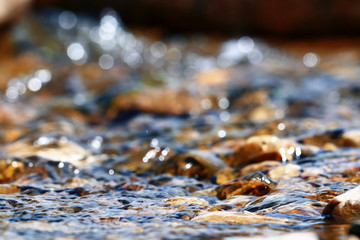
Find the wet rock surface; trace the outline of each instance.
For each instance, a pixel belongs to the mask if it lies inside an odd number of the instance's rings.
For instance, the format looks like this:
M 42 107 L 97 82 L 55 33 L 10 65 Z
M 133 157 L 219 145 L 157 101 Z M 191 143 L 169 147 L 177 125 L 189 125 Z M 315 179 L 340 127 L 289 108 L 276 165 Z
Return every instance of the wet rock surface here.
M 8 36 L 15 52 L 9 51 L 1 60 L 13 67 L 0 78 L 0 231 L 4 238 L 46 239 L 61 238 L 86 239 L 188 239 L 259 238 L 264 239 L 306 236 L 310 239 L 346 239 L 358 224 L 358 189 L 360 168 L 358 95 L 356 86 L 358 55 L 326 55 L 308 53 L 304 56 L 288 53 L 246 36 L 221 42 L 199 35 L 176 38 L 165 38 L 135 34 L 124 27 L 114 11 L 105 12 L 100 21 L 61 10 L 38 16 L 39 27 L 44 33 L 32 32 L 32 21 L 25 22 L 28 35 L 15 28 Z M 0 49 L 7 45 L 0 40 Z M 333 216 L 330 221 L 325 215 Z

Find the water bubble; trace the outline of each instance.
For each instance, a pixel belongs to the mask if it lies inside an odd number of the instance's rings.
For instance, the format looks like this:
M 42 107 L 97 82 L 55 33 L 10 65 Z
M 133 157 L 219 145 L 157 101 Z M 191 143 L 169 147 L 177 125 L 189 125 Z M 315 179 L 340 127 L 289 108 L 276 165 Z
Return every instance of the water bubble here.
M 288 154 L 291 155 L 295 152 L 295 148 L 294 147 L 290 147 L 287 151 Z
M 64 166 L 65 166 L 63 162 L 61 162 L 58 164 L 58 168 L 61 168 L 59 169 L 64 168 Z
M 100 47 L 104 50 L 107 51 L 113 50 L 116 46 L 116 41 L 113 39 L 108 40 L 100 39 L 99 42 Z
M 34 75 L 43 83 L 46 83 L 50 81 L 52 77 L 52 75 L 50 71 L 46 69 L 39 69 L 41 70 L 37 70 Z
M 283 131 L 286 127 L 284 123 L 279 123 L 277 126 L 277 128 L 281 131 Z
M 124 52 L 124 54 L 122 56 L 123 61 L 131 67 L 136 68 L 140 66 L 142 62 L 142 59 L 140 54 L 135 51 L 132 51 L 129 53 Z
M 151 150 L 147 152 L 145 156 L 147 159 L 150 159 L 155 157 L 156 155 L 156 151 L 155 150 Z
M 218 106 L 222 109 L 226 109 L 228 108 L 230 103 L 228 99 L 225 97 L 223 97 L 219 99 L 218 102 Z
M 25 94 L 26 90 L 27 89 L 25 84 L 23 82 L 19 81 L 17 81 L 14 85 L 17 89 L 19 94 L 21 94 L 19 95 Z
M 248 53 L 248 59 L 250 63 L 256 65 L 262 62 L 263 58 L 263 55 L 261 51 L 257 49 L 256 49 L 252 50 L 252 51 Z
M 73 12 L 69 11 L 64 11 L 59 15 L 59 19 L 58 19 L 60 27 L 67 30 L 74 28 L 77 22 L 77 17 Z
M 114 65 L 114 61 L 113 57 L 109 54 L 103 54 L 99 59 L 99 65 L 101 68 L 106 70 L 112 68 Z
M 93 148 L 95 149 L 99 149 L 101 146 L 103 142 L 103 137 L 99 136 L 97 136 L 93 138 L 88 144 L 89 145 Z
M 151 45 L 150 50 L 151 54 L 155 57 L 158 58 L 162 58 L 165 54 L 167 50 L 167 46 L 162 42 L 159 41 L 155 42 Z
M 299 158 L 301 156 L 302 152 L 300 147 L 296 147 L 295 150 L 295 154 L 296 158 Z
M 110 174 L 108 175 L 113 175 L 114 174 L 114 170 L 113 169 L 109 169 L 108 173 Z
M 193 165 L 192 163 L 188 163 L 184 166 L 184 170 L 190 169 Z
M 45 136 L 41 136 L 41 137 L 37 139 L 34 143 L 36 145 L 40 146 L 49 145 L 51 143 L 51 139 Z
M 11 166 L 12 164 L 12 167 L 16 168 L 20 167 L 20 163 L 16 161 L 12 161 Z
M 80 173 L 80 170 L 79 169 L 75 169 L 74 172 L 75 176 L 76 175 Z
M 115 38 L 117 31 L 118 26 L 118 22 L 116 18 L 114 16 L 108 15 L 104 15 L 106 16 L 102 17 L 100 26 L 99 31 L 99 37 L 105 40 L 110 40 Z
M 254 47 L 254 40 L 247 36 L 242 36 L 237 42 L 237 46 L 240 51 L 244 53 L 248 53 L 252 51 Z
M 307 67 L 311 68 L 316 66 L 317 65 L 319 61 L 319 57 L 314 53 L 310 53 L 312 52 L 305 54 L 303 58 L 303 64 Z
M 285 149 L 284 148 L 280 148 L 280 150 L 279 151 L 282 159 L 282 163 L 285 164 L 287 162 L 287 158 Z
M 230 120 L 230 113 L 227 111 L 222 111 L 219 116 L 221 121 L 225 122 Z
M 226 137 L 227 134 L 225 130 L 221 129 L 223 130 L 219 130 L 218 133 L 218 137 L 222 138 Z
M 161 154 L 164 156 L 165 156 L 169 153 L 170 149 L 168 148 L 164 148 L 166 149 L 162 150 Z
M 17 99 L 19 95 L 19 92 L 17 88 L 15 87 L 9 87 L 8 89 L 7 87 L 6 94 L 5 92 L 6 97 L 9 101 L 13 101 Z
M 181 59 L 182 55 L 179 49 L 175 48 L 171 48 L 167 51 L 166 56 L 166 58 L 169 62 L 174 63 L 178 63 Z
M 34 77 L 30 79 L 29 79 L 27 83 L 27 85 L 28 89 L 34 92 L 39 91 L 41 89 L 42 85 L 42 83 L 40 79 L 38 78 Z
M 153 139 L 152 139 L 150 143 L 150 147 L 154 147 L 153 148 L 158 146 L 159 144 L 159 140 L 155 138 Z
M 67 54 L 70 59 L 76 62 L 77 62 L 86 58 L 86 52 L 82 44 L 75 42 L 77 43 L 72 43 L 67 49 Z

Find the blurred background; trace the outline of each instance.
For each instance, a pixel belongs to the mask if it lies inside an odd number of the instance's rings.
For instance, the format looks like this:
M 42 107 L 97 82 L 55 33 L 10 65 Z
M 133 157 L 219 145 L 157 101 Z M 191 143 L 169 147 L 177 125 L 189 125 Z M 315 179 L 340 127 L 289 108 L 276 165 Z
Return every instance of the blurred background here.
M 46 7 L 58 7 L 75 11 L 97 14 L 107 7 L 111 7 L 117 11 L 127 26 L 142 26 L 159 28 L 167 32 L 200 32 L 230 34 L 246 34 L 273 37 L 279 37 L 304 38 L 324 36 L 358 36 L 360 28 L 360 2 L 355 0 L 289 0 L 285 2 L 280 0 L 260 0 L 256 1 L 246 0 L 175 0 L 171 1 L 163 0 L 125 0 L 121 1 L 107 0 L 79 0 L 75 1 L 67 0 L 0 0 L 0 22 L 5 23 L 20 15 L 23 10 L 30 7 L 37 10 Z

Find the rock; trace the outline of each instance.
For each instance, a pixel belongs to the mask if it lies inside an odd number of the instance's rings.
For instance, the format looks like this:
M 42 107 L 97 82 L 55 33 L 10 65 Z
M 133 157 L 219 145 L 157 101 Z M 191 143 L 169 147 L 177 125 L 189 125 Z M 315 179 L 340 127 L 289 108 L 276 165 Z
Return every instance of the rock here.
M 242 213 L 238 212 L 213 211 L 215 212 L 205 213 L 200 215 L 192 219 L 192 221 L 216 222 L 232 224 L 238 224 L 261 223 L 269 223 L 290 224 L 294 222 L 284 218 L 277 218 L 269 217 L 248 212 L 246 212 Z
M 239 176 L 239 173 L 234 169 L 229 167 L 225 167 L 216 172 L 215 177 L 216 175 L 216 183 L 218 184 L 222 184 L 231 180 Z
M 180 154 L 175 155 L 174 157 L 160 163 L 160 166 L 156 166 L 158 173 L 166 173 L 186 176 L 193 177 L 197 179 L 209 179 L 215 175 L 215 173 L 221 169 L 226 167 L 226 165 L 221 159 L 217 157 L 212 152 L 198 150 L 198 151 L 193 150 L 186 153 Z
M 17 193 L 21 191 L 20 187 L 16 185 L 12 185 L 2 184 L 0 186 L 0 194 L 10 194 Z
M 193 111 L 201 112 L 200 102 L 197 98 L 193 96 L 188 92 L 184 90 L 176 90 L 161 88 L 154 88 L 141 91 L 127 93 L 118 95 L 114 100 L 107 112 L 107 116 L 111 119 L 115 119 L 120 112 L 125 111 L 138 111 L 149 112 L 157 114 L 169 114 L 178 115 L 187 114 Z
M 327 215 L 334 219 L 334 220 L 344 222 L 352 222 L 360 219 L 360 186 L 357 187 L 352 189 L 332 199 L 329 203 L 324 209 L 323 211 L 323 215 Z
M 231 181 L 225 183 L 215 188 L 215 193 L 217 197 L 221 200 L 226 199 L 233 196 L 240 195 L 250 195 L 261 196 L 269 193 L 276 184 L 275 182 L 268 178 L 260 172 L 254 173 L 241 178 L 237 178 Z
M 193 197 L 175 197 L 177 198 L 164 199 L 164 201 L 172 206 L 181 205 L 196 205 L 205 206 L 209 206 L 209 202 L 201 198 Z
M 26 8 L 28 8 L 32 0 L 10 0 L 12 1 L 4 0 L 0 0 L 0 24 L 3 24 L 13 20 L 17 17 L 18 17 L 23 13 Z
M 22 176 L 25 172 L 26 171 L 24 163 L 20 161 L 14 160 L 8 160 L 0 159 L 0 183 L 8 183 Z
M 268 172 L 268 176 L 272 179 L 276 181 L 278 181 L 278 180 L 292 177 L 296 177 L 300 175 L 300 166 L 295 164 L 289 164 L 285 165 L 279 166 L 273 169 L 272 169 Z
M 91 163 L 96 162 L 97 159 L 91 153 L 91 152 L 85 149 L 76 143 L 71 141 L 65 137 L 55 138 L 43 136 L 34 141 L 27 139 L 22 139 L 8 145 L 3 149 L 11 156 L 20 158 L 36 156 L 49 160 L 63 162 L 68 162 L 77 167 L 82 168 Z
M 163 162 L 167 162 L 167 160 L 175 155 L 175 152 L 169 148 L 165 147 L 155 147 L 151 147 L 141 150 L 137 151 L 133 153 L 128 157 L 126 161 L 118 163 L 110 167 L 117 171 L 127 170 L 128 171 L 132 171 L 139 174 L 150 171 L 153 172 L 160 172 L 159 166 L 163 165 Z
M 271 169 L 276 167 L 281 166 L 281 163 L 277 161 L 262 161 L 264 162 L 255 163 L 251 164 L 240 169 L 240 175 L 243 176 L 244 176 L 257 171 L 267 171 Z
M 247 139 L 246 142 L 236 149 L 234 154 L 229 158 L 227 163 L 231 166 L 238 166 L 242 164 L 246 164 L 254 162 L 259 162 L 267 160 L 274 160 L 286 162 L 292 160 L 294 155 L 299 147 L 294 141 L 286 139 L 279 139 L 278 137 L 270 135 L 265 135 L 263 136 L 254 136 Z
M 301 140 L 304 144 L 312 145 L 325 148 L 326 149 L 332 150 L 336 147 L 360 147 L 360 130 L 354 130 L 338 129 L 334 129 L 319 134 L 306 137 Z

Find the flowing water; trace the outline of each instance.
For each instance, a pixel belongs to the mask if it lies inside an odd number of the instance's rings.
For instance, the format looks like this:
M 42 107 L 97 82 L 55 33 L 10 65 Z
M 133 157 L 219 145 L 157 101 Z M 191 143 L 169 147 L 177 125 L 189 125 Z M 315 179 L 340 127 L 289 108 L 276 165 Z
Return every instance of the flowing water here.
M 337 222 L 322 216 L 323 209 L 332 198 L 357 186 L 360 181 L 359 100 L 359 54 L 356 48 L 314 52 L 305 48 L 274 44 L 244 36 L 227 40 L 196 34 L 189 36 L 164 36 L 155 31 L 142 36 L 141 31 L 127 29 L 113 10 L 106 11 L 99 20 L 67 11 L 48 10 L 16 24 L 1 41 L 0 114 L 0 232 L 3 239 L 268 239 L 294 239 L 296 233 L 303 239 L 347 239 L 351 223 Z

